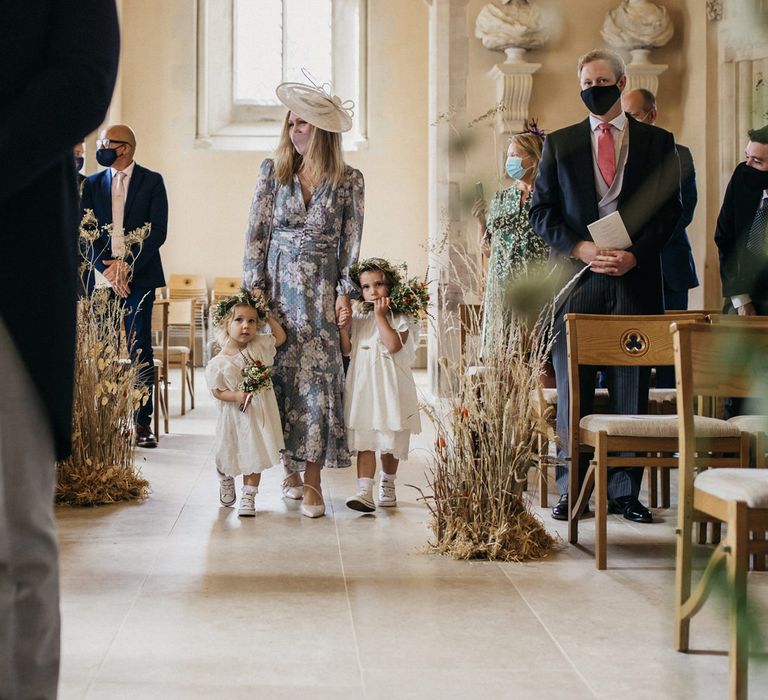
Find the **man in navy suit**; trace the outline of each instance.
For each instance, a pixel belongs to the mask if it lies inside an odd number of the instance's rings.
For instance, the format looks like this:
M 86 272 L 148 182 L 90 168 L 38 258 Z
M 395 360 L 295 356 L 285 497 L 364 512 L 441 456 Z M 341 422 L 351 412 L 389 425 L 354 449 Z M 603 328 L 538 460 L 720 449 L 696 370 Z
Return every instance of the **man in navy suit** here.
M 681 174 L 681 196 L 683 212 L 676 228 L 661 253 L 665 310 L 688 310 L 688 291 L 699 285 L 691 246 L 686 230 L 692 221 L 697 203 L 697 191 L 694 164 L 690 150 L 677 142 L 676 147 L 680 162 Z M 657 117 L 657 104 L 655 96 L 651 91 L 642 88 L 624 93 L 621 98 L 623 110 L 632 117 L 647 124 L 655 125 Z M 675 384 L 674 370 L 672 366 L 656 367 L 656 386 L 660 388 L 674 388 Z
M 561 459 L 567 459 L 569 394 L 564 314 L 571 312 L 607 314 L 647 314 L 663 312 L 663 296 L 660 254 L 680 218 L 680 170 L 672 133 L 629 119 L 621 110 L 620 94 L 626 83 L 623 59 L 612 51 L 594 50 L 582 57 L 577 65 L 582 99 L 590 113 L 586 120 L 551 133 L 546 139 L 533 194 L 530 218 L 533 229 L 551 246 L 551 258 L 572 274 L 590 265 L 556 314 L 553 359 L 558 390 L 557 425 Z M 649 372 L 627 367 L 608 367 L 606 380 L 614 413 L 643 413 L 647 408 Z M 638 501 L 642 468 L 610 469 L 608 485 L 609 510 L 636 522 L 652 522 L 651 512 Z M 586 226 L 618 210 L 632 241 L 626 250 L 598 248 Z M 582 413 L 591 413 L 594 394 L 595 368 L 582 368 L 580 383 Z M 561 496 L 551 515 L 556 519 L 568 519 L 568 471 L 561 466 L 556 472 Z M 578 469 L 582 477 L 587 465 L 585 455 Z
M 58 555 L 53 508 L 56 479 L 55 461 L 67 458 L 71 451 L 77 288 L 77 227 L 79 208 L 72 145 L 97 128 L 103 119 L 112 97 L 119 56 L 119 28 L 114 0 L 2 0 L 0 8 L 0 266 L 0 699 L 52 700 L 57 696 L 60 638 Z
M 719 252 L 720 266 L 725 312 L 745 316 L 768 315 L 768 126 L 748 131 L 748 141 L 744 151 L 745 161 L 737 165 L 727 186 L 716 226 L 715 239 Z M 742 398 L 725 398 L 725 417 L 740 415 L 745 411 L 751 412 Z
M 749 130 L 745 152 L 745 161 L 737 165 L 728 184 L 716 225 L 715 241 L 719 250 L 721 279 L 726 312 L 742 315 L 768 315 L 768 124 L 760 129 Z
M 117 296 L 123 298 L 126 310 L 125 328 L 132 360 L 144 364 L 139 380 L 149 388 L 149 400 L 138 410 L 136 418 L 137 445 L 141 447 L 156 447 L 157 440 L 150 427 L 152 414 L 153 358 L 151 331 L 152 309 L 156 288 L 166 285 L 159 250 L 167 237 L 168 203 L 162 175 L 143 167 L 134 161 L 136 138 L 130 126 L 114 125 L 101 132 L 97 145 L 96 159 L 106 170 L 88 177 L 83 188 L 82 210 L 92 209 L 101 228 L 111 224 L 111 230 L 103 230 L 92 249 L 93 263 Z M 139 248 L 125 244 L 124 236 L 148 223 L 152 226 L 148 235 Z

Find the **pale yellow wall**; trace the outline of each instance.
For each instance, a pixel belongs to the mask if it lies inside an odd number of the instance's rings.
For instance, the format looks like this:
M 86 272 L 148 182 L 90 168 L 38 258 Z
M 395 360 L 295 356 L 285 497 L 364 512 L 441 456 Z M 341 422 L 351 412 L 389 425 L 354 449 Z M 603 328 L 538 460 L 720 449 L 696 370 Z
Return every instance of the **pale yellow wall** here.
M 169 237 L 163 250 L 166 272 L 203 272 L 209 277 L 239 273 L 247 212 L 258 166 L 265 153 L 216 151 L 195 149 L 195 3 L 190 0 L 122 0 L 123 53 L 115 113 L 136 129 L 140 141 L 137 161 L 165 175 L 171 207 Z M 428 6 L 419 0 L 369 0 L 368 92 L 369 148 L 347 154 L 348 162 L 364 171 L 367 189 L 362 255 L 376 254 L 406 260 L 414 273 L 422 273 L 426 265 L 428 122 Z M 700 205 L 690 232 L 701 280 L 705 277 L 704 256 L 717 211 L 719 184 L 707 187 L 717 169 L 717 135 L 712 107 L 716 102 L 716 61 L 704 4 L 697 0 L 663 0 L 675 24 L 675 36 L 667 46 L 652 51 L 651 61 L 670 65 L 659 81 L 660 124 L 693 150 L 699 178 Z M 587 3 L 552 0 L 562 17 L 562 33 L 543 49 L 528 52 L 528 60 L 543 64 L 535 76 L 530 112 L 549 131 L 584 118 L 585 110 L 578 95 L 575 71 L 576 57 L 603 42 L 599 32 L 606 12 L 617 5 L 617 0 L 591 0 Z M 467 11 L 469 77 L 467 100 L 467 123 L 496 104 L 495 85 L 486 72 L 504 56 L 484 48 L 474 36 L 474 21 L 485 0 L 469 0 Z M 487 198 L 504 182 L 499 177 L 503 144 L 496 143 L 489 119 L 468 130 L 465 202 L 468 206 L 476 180 L 484 181 Z M 718 294 L 717 263 L 709 269 L 710 300 Z M 692 292 L 691 305 L 703 305 L 702 289 Z M 468 224 L 468 236 L 473 237 L 472 224 Z
M 712 223 L 707 221 L 706 194 L 706 133 L 704 121 L 707 116 L 706 5 L 698 0 L 663 0 L 675 26 L 675 35 L 667 45 L 651 52 L 651 62 L 670 66 L 660 77 L 658 94 L 659 112 L 658 125 L 673 132 L 679 142 L 691 148 L 699 175 L 699 193 L 701 202 L 689 231 L 700 276 L 703 281 L 704 257 L 707 236 L 711 237 Z M 617 0 L 594 0 L 574 2 L 562 0 L 549 3 L 557 8 L 562 22 L 561 33 L 542 49 L 529 51 L 526 60 L 543 65 L 534 76 L 529 112 L 545 130 L 550 131 L 584 119 L 587 113 L 580 99 L 575 65 L 579 56 L 593 48 L 606 46 L 599 32 L 606 13 L 619 4 Z M 468 31 L 470 35 L 469 56 L 471 79 L 468 91 L 468 116 L 470 120 L 482 114 L 496 102 L 495 84 L 487 74 L 493 65 L 504 60 L 504 54 L 485 49 L 474 35 L 475 18 L 486 0 L 470 0 L 467 13 Z M 483 179 L 487 197 L 497 188 L 509 184 L 497 178 L 502 166 L 500 153 L 504 145 L 494 146 L 493 128 L 489 124 L 476 130 L 480 135 L 469 150 L 467 181 Z M 699 306 L 703 303 L 700 289 L 691 292 L 691 306 Z
M 119 101 L 122 119 L 135 128 L 139 142 L 136 161 L 163 174 L 169 194 L 170 220 L 168 240 L 162 251 L 166 272 L 204 273 L 210 279 L 217 275 L 239 274 L 248 209 L 259 166 L 266 153 L 203 150 L 195 148 L 196 71 L 195 4 L 192 0 L 122 0 L 123 44 Z M 366 217 L 361 254 L 382 255 L 407 262 L 414 273 L 422 274 L 426 264 L 427 210 L 427 123 L 428 7 L 417 0 L 369 0 L 368 149 L 347 154 L 348 162 L 363 171 L 366 181 Z

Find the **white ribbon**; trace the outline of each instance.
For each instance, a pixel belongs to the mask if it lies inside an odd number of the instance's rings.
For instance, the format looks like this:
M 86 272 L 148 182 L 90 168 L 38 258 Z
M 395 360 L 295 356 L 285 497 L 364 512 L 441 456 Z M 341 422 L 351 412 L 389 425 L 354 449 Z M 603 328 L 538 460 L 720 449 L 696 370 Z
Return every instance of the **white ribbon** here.
M 330 101 L 334 108 L 345 113 L 351 118 L 353 117 L 355 104 L 353 100 L 346 100 L 342 102 L 341 98 L 337 95 L 333 94 L 333 85 L 329 82 L 318 83 L 307 69 L 301 67 L 301 71 L 307 81 L 329 101 Z

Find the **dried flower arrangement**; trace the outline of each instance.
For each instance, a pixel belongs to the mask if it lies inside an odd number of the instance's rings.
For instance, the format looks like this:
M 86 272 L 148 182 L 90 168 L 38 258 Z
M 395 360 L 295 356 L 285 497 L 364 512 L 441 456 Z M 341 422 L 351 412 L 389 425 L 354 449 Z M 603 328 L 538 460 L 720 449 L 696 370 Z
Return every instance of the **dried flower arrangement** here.
M 121 329 L 124 312 L 121 302 L 106 288 L 93 288 L 87 283 L 94 273 L 91 252 L 100 235 L 99 226 L 92 211 L 86 210 L 80 228 L 81 263 L 80 274 L 84 291 L 78 305 L 77 322 L 77 340 L 72 453 L 68 459 L 57 464 L 57 502 L 73 505 L 87 506 L 146 498 L 150 486 L 134 463 L 134 413 L 147 399 L 147 389 L 138 383 L 138 374 L 142 368 L 121 355 Z M 130 268 L 140 253 L 143 241 L 149 234 L 149 223 L 125 235 L 128 253 L 125 260 Z
M 428 476 L 429 494 L 421 493 L 433 517 L 430 523 L 435 538 L 429 543 L 430 549 L 453 558 L 526 561 L 544 557 L 555 547 L 555 541 L 532 510 L 530 495 L 524 490 L 530 471 L 538 465 L 537 442 L 540 431 L 547 429 L 545 423 L 537 414 L 535 404 L 541 376 L 551 351 L 553 314 L 552 291 L 555 281 L 532 270 L 509 286 L 505 299 L 499 300 L 498 308 L 486 309 L 489 341 L 480 367 L 465 373 L 458 367 L 442 366 L 452 375 L 454 394 L 448 405 L 425 409 L 437 432 L 433 462 Z

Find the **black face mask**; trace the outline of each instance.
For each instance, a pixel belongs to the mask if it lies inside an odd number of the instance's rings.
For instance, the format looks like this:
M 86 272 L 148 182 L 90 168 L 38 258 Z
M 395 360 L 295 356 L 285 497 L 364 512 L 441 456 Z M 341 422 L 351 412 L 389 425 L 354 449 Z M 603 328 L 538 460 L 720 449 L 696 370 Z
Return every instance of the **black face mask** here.
M 602 86 L 594 85 L 581 91 L 580 96 L 584 103 L 592 114 L 598 115 L 602 115 L 609 111 L 616 101 L 620 99 L 621 93 L 617 85 Z
M 116 161 L 117 157 L 116 148 L 101 148 L 96 150 L 96 159 L 99 164 L 105 167 L 109 167 Z
M 84 166 L 84 157 L 75 157 L 75 168 L 77 172 L 78 172 L 82 170 Z
M 739 166 L 742 168 L 742 174 L 746 185 L 753 190 L 760 191 L 768 189 L 768 171 L 760 171 L 743 163 Z

